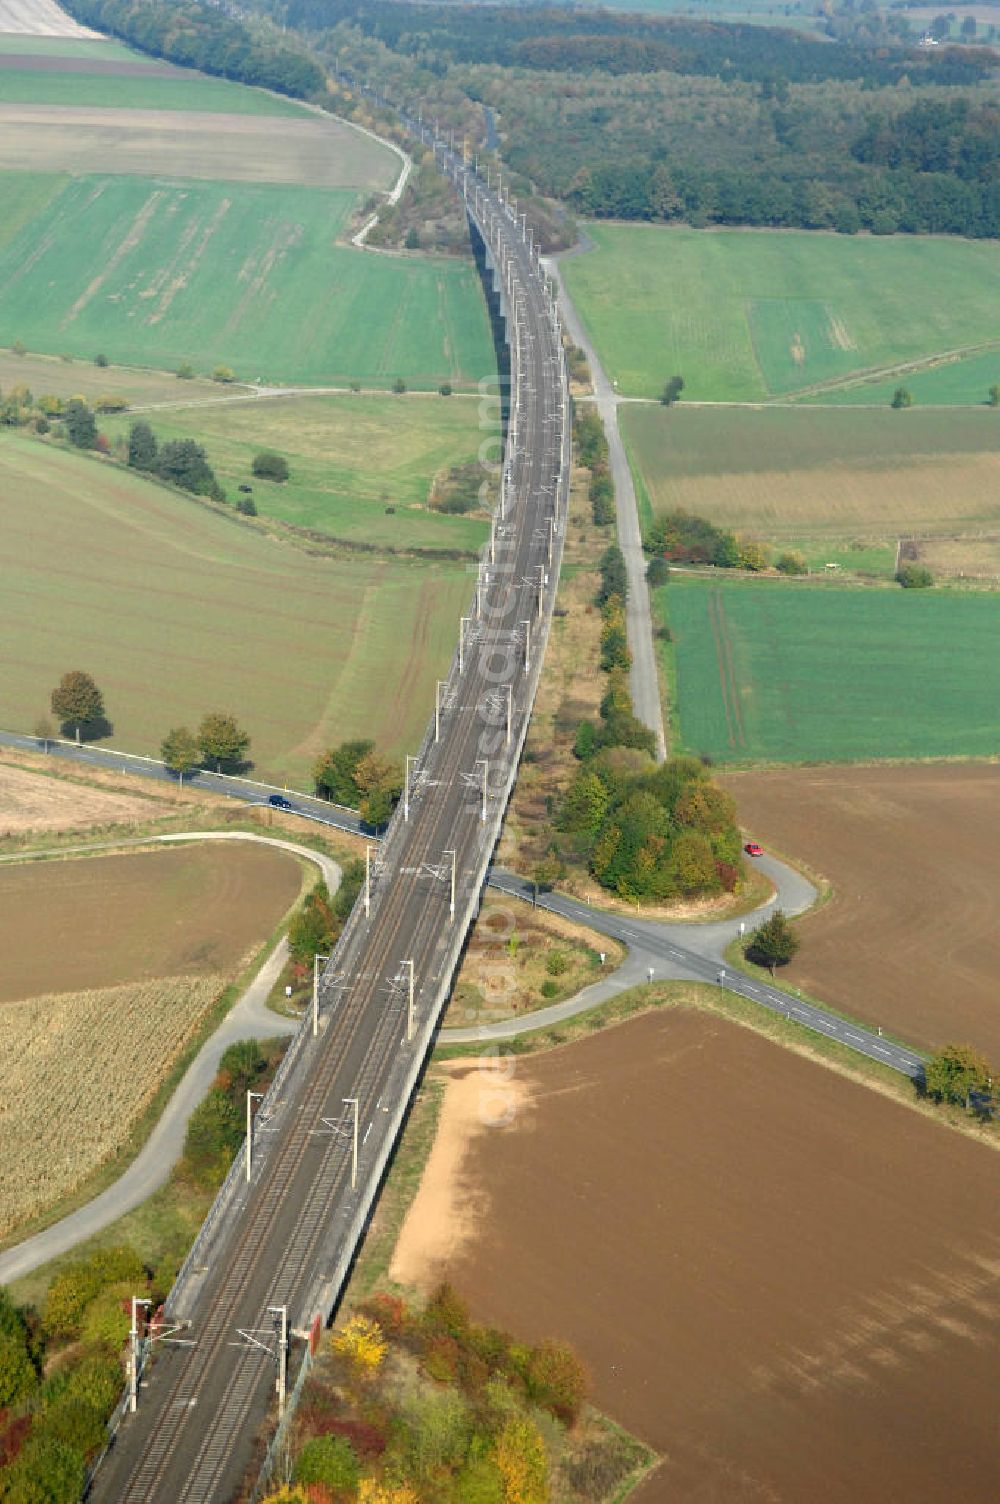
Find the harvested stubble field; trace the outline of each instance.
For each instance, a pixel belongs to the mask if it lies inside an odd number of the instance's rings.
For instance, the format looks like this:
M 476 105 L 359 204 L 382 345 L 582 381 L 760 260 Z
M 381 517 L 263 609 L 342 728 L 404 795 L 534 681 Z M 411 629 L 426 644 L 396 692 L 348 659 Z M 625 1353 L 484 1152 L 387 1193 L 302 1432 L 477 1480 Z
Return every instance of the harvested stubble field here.
M 0 1111 L 0 1238 L 41 1213 L 83 1182 L 127 1143 L 132 1129 L 228 979 L 222 975 L 172 977 L 90 991 L 42 996 L 0 1007 L 0 1044 L 6 1064 L 7 1088 Z
M 32 832 L 53 832 L 115 825 L 134 824 L 164 813 L 164 801 L 132 795 L 73 781 L 70 777 L 49 777 L 23 766 L 0 761 L 0 838 Z
M 335 244 L 356 202 L 356 191 L 245 183 L 236 185 L 151 178 L 94 176 L 71 179 L 15 173 L 0 184 L 0 193 L 9 190 L 13 227 L 0 236 L 0 340 L 46 353 L 92 357 L 99 350 L 116 362 L 175 369 L 186 361 L 208 373 L 221 361 L 246 380 L 342 385 L 354 377 L 389 386 L 397 376 L 416 386 L 436 386 L 442 379 L 468 385 L 496 371 L 487 313 L 475 269 L 455 261 L 377 255 Z
M 670 374 L 683 374 L 687 400 L 756 401 L 867 371 L 1000 341 L 1000 249 L 996 244 L 945 237 L 852 237 L 801 231 L 714 230 L 593 224 L 587 227 L 597 249 L 564 261 L 566 285 L 594 339 L 603 364 L 624 393 L 656 397 Z M 872 401 L 862 387 L 853 387 L 853 401 Z M 985 401 L 987 381 L 976 400 Z
M 320 187 L 380 190 L 392 187 L 400 165 L 394 153 L 337 119 L 302 114 L 286 117 L 239 113 L 212 113 L 203 108 L 165 112 L 150 108 L 125 110 L 95 105 L 4 103 L 0 98 L 0 169 L 79 175 L 106 172 L 109 164 L 109 141 L 113 141 L 115 173 L 238 182 L 289 183 Z M 107 92 L 117 92 L 116 82 Z
M 0 44 L 5 49 L 18 50 L 39 45 L 39 38 L 53 39 L 48 45 L 67 50 L 71 55 L 82 46 L 92 46 L 97 34 L 79 23 L 52 0 L 0 0 Z
M 780 581 L 726 582 L 674 575 L 668 585 L 654 592 L 654 610 L 669 621 L 676 664 L 679 739 L 685 748 L 724 763 L 766 760 L 784 762 L 995 755 L 1000 749 L 995 707 L 1000 699 L 1000 656 L 996 651 L 1000 606 L 992 595 L 840 586 Z
M 152 982 L 166 976 L 220 975 L 239 970 L 252 950 L 295 902 L 303 882 L 297 859 L 277 849 L 250 843 L 209 842 L 119 854 L 7 864 L 0 867 L 0 952 L 5 957 L 0 983 L 0 1004 L 50 993 L 67 993 L 133 982 Z
M 1000 1320 L 1000 1211 L 988 1190 L 997 1173 L 994 1153 L 909 1109 L 725 1020 L 685 1009 L 657 1012 L 518 1064 L 510 1085 L 491 1063 L 454 1062 L 434 1151 L 393 1262 L 392 1278 L 424 1287 L 445 1276 L 470 1298 L 474 1314 L 532 1340 L 556 1333 L 572 1342 L 592 1369 L 596 1403 L 665 1456 L 661 1466 L 634 1496 L 638 1504 L 727 1504 L 734 1499 L 857 1504 L 858 1499 L 910 1499 L 930 1504 L 993 1498 L 996 1482 L 994 1395 Z
M 863 569 L 870 553 L 881 545 L 878 561 L 882 572 L 891 573 L 899 536 L 1000 530 L 1000 462 L 997 415 L 990 411 L 911 411 L 827 409 L 673 409 L 626 405 L 620 416 L 630 455 L 644 482 L 651 516 L 680 508 L 707 517 L 717 525 L 803 550 L 813 568 L 831 560 Z
M 5 957 L 0 998 L 0 1046 L 6 1066 L 6 1089 L 0 1111 L 0 1237 L 67 1194 L 127 1144 L 132 1130 L 221 991 L 283 917 L 302 889 L 298 861 L 280 851 L 248 844 L 206 845 L 0 868 L 0 949 Z
M 725 775 L 723 781 L 737 801 L 740 820 L 753 837 L 819 872 L 832 883 L 833 899 L 799 922 L 802 950 L 784 974 L 793 985 L 930 1051 L 948 1041 L 971 1042 L 1000 1066 L 1000 1017 L 996 981 L 1000 965 L 1000 856 L 992 814 L 1000 791 L 1000 768 L 995 764 L 777 770 Z
M 429 507 L 433 481 L 454 466 L 474 463 L 482 436 L 477 401 L 410 394 L 405 396 L 345 395 L 278 398 L 201 406 L 145 415 L 159 439 L 194 438 L 205 446 L 215 472 L 229 495 L 235 498 L 239 484 L 251 484 L 258 513 L 350 541 L 397 550 L 416 548 L 476 552 L 488 532 L 484 520 L 439 512 Z M 275 450 L 289 462 L 290 478 L 281 484 L 252 475 L 253 456 L 264 449 Z M 124 442 L 133 416 L 101 421 L 109 438 Z
M 196 724 L 204 712 L 218 708 L 236 715 L 252 736 L 251 755 L 259 775 L 308 783 L 314 759 L 327 747 L 350 737 L 369 736 L 390 753 L 418 743 L 433 701 L 434 681 L 450 662 L 459 618 L 471 590 L 464 567 L 368 555 L 317 557 L 132 474 L 38 441 L 10 434 L 0 441 L 0 523 L 4 538 L 0 594 L 18 621 L 17 650 L 5 668 L 4 713 L 10 728 L 29 732 L 47 709 L 51 690 L 68 667 L 86 667 L 103 690 L 115 746 L 154 755 L 170 726 Z

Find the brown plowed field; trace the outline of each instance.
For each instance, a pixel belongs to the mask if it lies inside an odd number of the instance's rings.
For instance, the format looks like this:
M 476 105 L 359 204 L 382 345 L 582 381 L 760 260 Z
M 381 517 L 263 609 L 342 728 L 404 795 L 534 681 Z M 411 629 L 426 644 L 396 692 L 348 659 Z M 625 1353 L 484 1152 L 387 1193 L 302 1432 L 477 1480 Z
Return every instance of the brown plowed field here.
M 835 1006 L 893 1032 L 920 1047 L 934 1048 L 947 1041 L 971 1042 L 1000 1064 L 1000 835 L 996 813 L 1000 786 L 1000 766 L 977 764 L 806 769 L 726 775 L 722 780 L 737 800 L 741 822 L 753 837 L 828 878 L 835 892 L 832 901 L 801 922 L 802 950 L 786 973 L 790 981 Z
M 257 948 L 299 896 L 302 872 L 296 859 L 276 849 L 239 842 L 207 842 L 202 845 L 168 847 L 146 852 L 4 866 L 0 871 L 0 1003 L 51 993 L 65 993 L 175 975 L 228 974 L 238 969 L 249 951 Z
M 557 1334 L 572 1341 L 592 1368 L 595 1402 L 663 1453 L 666 1460 L 634 1497 L 637 1504 L 956 1504 L 986 1504 L 1000 1496 L 995 1397 L 1000 1355 L 1000 1207 L 995 1193 L 1000 1157 L 902 1106 L 728 1022 L 689 1010 L 654 1013 L 518 1065 L 512 1126 L 466 1136 L 451 1174 L 459 1189 L 458 1243 L 422 1270 L 425 1282 L 445 1273 L 470 1300 L 475 1313 L 531 1339 Z M 404 1228 L 401 1252 L 412 1275 L 425 1233 L 446 1250 L 439 1217 L 422 1215 L 423 1187 Z M 462 1062 L 458 1089 L 478 1066 Z

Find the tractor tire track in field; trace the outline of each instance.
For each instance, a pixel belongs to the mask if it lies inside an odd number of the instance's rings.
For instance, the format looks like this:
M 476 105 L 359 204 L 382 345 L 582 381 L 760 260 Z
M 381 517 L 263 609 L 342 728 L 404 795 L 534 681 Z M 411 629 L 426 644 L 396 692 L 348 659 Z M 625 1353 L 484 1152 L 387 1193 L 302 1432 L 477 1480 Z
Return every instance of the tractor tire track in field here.
M 194 220 L 185 230 L 172 265 L 163 267 L 160 277 L 151 285 L 149 296 L 158 296 L 157 306 L 146 321 L 151 325 L 158 323 L 164 318 L 178 293 L 188 284 L 202 259 L 208 246 L 232 207 L 232 200 L 224 197 L 216 207 L 207 224 L 199 224 Z M 185 265 L 185 259 L 193 244 L 194 248 Z
M 60 324 L 60 329 L 66 329 L 92 300 L 129 254 L 139 246 L 157 209 L 165 195 L 164 190 L 158 189 L 153 191 L 137 213 L 121 241 L 98 275 L 94 277 L 82 294 L 77 298 Z
M 378 375 L 387 375 L 389 368 L 389 360 L 395 349 L 400 328 L 405 320 L 413 294 L 414 284 L 413 279 L 408 279 L 404 284 L 397 306 L 396 312 L 386 333 L 376 369 Z
M 710 588 L 707 594 L 707 613 L 716 653 L 722 702 L 725 715 L 729 744 L 731 748 L 745 748 L 747 743 L 730 636 L 721 591 Z

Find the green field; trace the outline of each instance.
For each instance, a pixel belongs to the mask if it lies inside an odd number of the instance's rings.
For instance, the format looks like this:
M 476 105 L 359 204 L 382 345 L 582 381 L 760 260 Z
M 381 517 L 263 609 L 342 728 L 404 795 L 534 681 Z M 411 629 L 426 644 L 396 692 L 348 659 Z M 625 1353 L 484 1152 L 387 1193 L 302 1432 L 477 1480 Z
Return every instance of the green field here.
M 796 0 L 783 3 L 779 0 L 721 0 L 601 0 L 601 9 L 641 13 L 658 16 L 672 16 L 708 22 L 749 23 L 817 32 L 817 19 L 815 5 Z
M 683 375 L 687 400 L 756 401 L 798 393 L 816 385 L 964 348 L 970 353 L 1000 339 L 1000 244 L 943 237 L 850 237 L 799 231 L 714 230 L 593 224 L 587 226 L 596 249 L 563 261 L 564 279 L 608 372 L 623 393 L 655 397 L 671 374 Z M 869 401 L 866 389 L 854 387 L 849 401 Z M 974 400 L 983 401 L 987 381 Z
M 164 731 L 217 707 L 237 715 L 253 736 L 251 752 L 259 775 L 306 786 L 312 762 L 319 751 L 348 737 L 369 736 L 391 751 L 416 750 L 433 703 L 434 683 L 451 659 L 459 616 L 471 593 L 466 567 L 366 555 L 339 559 L 318 558 L 105 463 L 9 432 L 0 439 L 0 528 L 5 542 L 0 567 L 0 595 L 12 624 L 4 674 L 3 724 L 28 732 L 48 710 L 51 688 L 68 668 L 85 668 L 103 688 L 115 746 L 156 755 Z
M 174 368 L 187 360 L 203 373 L 224 362 L 242 379 L 336 385 L 355 377 L 388 387 L 398 375 L 414 386 L 432 387 L 445 378 L 467 386 L 496 370 L 485 303 L 474 268 L 461 262 L 378 255 L 334 244 L 357 198 L 351 191 L 254 184 L 233 185 L 124 177 L 90 176 L 72 180 L 26 219 L 0 252 L 0 346 L 20 340 L 31 350 L 91 357 L 99 350 L 116 362 Z M 19 174 L 14 185 L 16 204 L 35 191 L 29 175 Z
M 825 404 L 889 406 L 896 389 L 902 385 L 910 392 L 915 405 L 982 406 L 987 403 L 990 388 L 1000 382 L 1000 342 L 986 352 L 960 359 L 950 359 L 917 369 L 899 371 L 891 377 L 845 384 L 801 399 L 803 405 Z
M 58 57 L 83 57 L 103 61 L 144 61 L 143 55 L 132 51 L 123 44 L 109 40 L 66 37 L 43 37 L 21 33 L 0 32 L 0 55 L 42 55 Z
M 1000 414 L 991 410 L 911 410 L 823 408 L 691 408 L 629 405 L 620 409 L 620 421 L 649 522 L 653 515 L 682 507 L 721 526 L 802 550 L 813 568 L 832 562 L 855 571 L 892 572 L 899 536 L 1000 534 Z
M 678 740 L 683 748 L 723 763 L 791 762 L 996 755 L 1000 750 L 1000 730 L 995 709 L 1000 700 L 1000 604 L 995 596 L 815 585 L 768 581 L 725 583 L 676 577 L 654 594 L 655 610 L 670 623 L 676 665 Z
M 251 484 L 258 513 L 354 542 L 394 549 L 424 548 L 476 552 L 487 534 L 484 521 L 430 510 L 427 504 L 434 477 L 453 466 L 475 461 L 480 438 L 477 402 L 459 397 L 409 396 L 343 396 L 267 400 L 195 406 L 145 415 L 160 440 L 192 437 L 202 443 L 230 499 L 236 499 L 238 484 Z M 290 478 L 282 484 L 253 477 L 252 457 L 264 448 L 278 451 L 290 463 Z M 128 415 L 101 423 L 109 438 L 123 440 L 134 417 Z
M 308 114 L 300 103 L 223 79 L 179 72 L 177 77 L 83 73 L 1 67 L 0 72 L 0 103 L 82 106 L 123 109 L 145 109 L 280 116 Z

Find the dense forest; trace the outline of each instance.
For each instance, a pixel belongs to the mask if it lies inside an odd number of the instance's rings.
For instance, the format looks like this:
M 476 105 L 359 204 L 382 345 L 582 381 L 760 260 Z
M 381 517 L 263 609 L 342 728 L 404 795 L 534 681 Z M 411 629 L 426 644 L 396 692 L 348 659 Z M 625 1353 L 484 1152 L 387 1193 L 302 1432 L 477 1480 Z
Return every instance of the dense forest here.
M 407 4 L 402 0 L 252 0 L 259 10 L 301 30 L 331 63 L 382 85 L 395 99 L 427 103 L 466 135 L 470 101 L 490 110 L 519 199 L 545 194 L 588 216 L 652 221 L 835 229 L 841 232 L 931 232 L 993 237 L 1000 235 L 1000 125 L 994 52 L 984 47 L 919 48 L 881 29 L 868 41 L 858 27 L 845 40 L 825 41 L 788 30 L 543 6 Z M 871 20 L 842 1 L 831 20 Z

